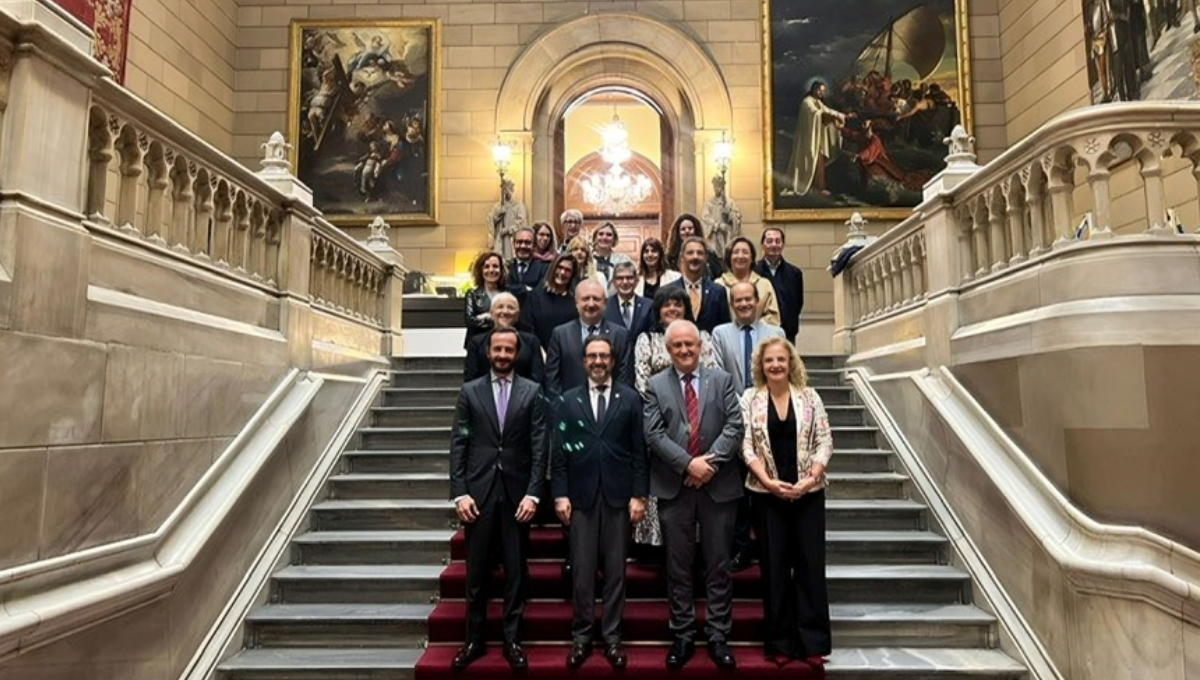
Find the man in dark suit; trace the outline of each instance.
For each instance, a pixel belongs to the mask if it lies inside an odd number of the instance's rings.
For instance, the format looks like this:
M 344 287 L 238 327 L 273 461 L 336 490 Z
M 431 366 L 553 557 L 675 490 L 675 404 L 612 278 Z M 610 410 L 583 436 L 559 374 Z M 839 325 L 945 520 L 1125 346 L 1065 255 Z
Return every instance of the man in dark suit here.
M 716 326 L 730 321 L 729 305 L 725 288 L 706 276 L 708 257 L 708 249 L 702 238 L 689 236 L 684 242 L 681 249 L 680 260 L 682 278 L 663 287 L 680 287 L 687 291 L 691 300 L 693 315 L 698 329 L 711 333 Z
M 606 303 L 605 287 L 595 279 L 585 279 L 578 284 L 575 291 L 576 307 L 580 318 L 556 327 L 547 346 L 545 387 L 548 397 L 552 399 L 573 388 L 586 385 L 587 376 L 581 358 L 584 339 L 590 335 L 599 334 L 609 336 L 614 348 L 616 362 L 613 372 L 618 382 L 633 386 L 632 343 L 625 328 L 608 323 L 603 317 Z
M 730 375 L 719 369 L 700 368 L 700 337 L 694 323 L 679 319 L 666 328 L 665 341 L 673 366 L 649 378 L 645 397 L 645 428 L 651 463 L 651 494 L 658 498 L 658 510 L 667 556 L 667 576 L 671 631 L 676 637 L 666 656 L 667 669 L 681 669 L 695 652 L 696 619 L 693 586 L 693 572 L 698 523 L 705 564 L 707 609 L 705 630 L 708 654 L 720 669 L 733 670 L 737 662 L 727 642 L 732 623 L 732 581 L 730 569 L 730 548 L 739 498 L 743 495 L 743 481 L 734 462 L 742 444 L 743 426 L 739 404 Z
M 587 339 L 582 358 L 588 371 L 588 384 L 568 390 L 554 402 L 552 420 L 552 484 L 556 513 L 564 526 L 569 526 L 569 550 L 574 566 L 572 587 L 574 606 L 571 647 L 567 659 L 567 667 L 577 671 L 590 657 L 594 614 L 595 582 L 598 554 L 602 554 L 604 570 L 602 636 L 605 646 L 604 655 L 615 670 L 624 669 L 628 660 L 621 644 L 620 628 L 625 606 L 625 566 L 632 523 L 643 519 L 649 483 L 643 424 L 642 400 L 635 389 L 611 380 L 615 358 L 613 344 L 607 336 L 597 335 Z
M 621 262 L 613 267 L 613 284 L 617 294 L 609 298 L 605 312 L 605 319 L 610 323 L 623 327 L 627 330 L 630 343 L 636 343 L 637 337 L 650 329 L 652 313 L 651 302 L 635 293 L 638 275 L 635 267 L 632 262 Z
M 547 263 L 533 258 L 533 253 L 535 241 L 535 233 L 531 228 L 521 227 L 514 235 L 514 259 L 508 263 L 508 290 L 517 296 L 518 300 L 522 300 L 525 293 L 533 289 L 543 281 L 548 267 Z
M 466 641 L 451 664 L 459 672 L 486 653 L 484 640 L 487 602 L 485 593 L 492 574 L 491 545 L 500 544 L 505 572 L 503 628 L 504 640 L 503 655 L 514 671 L 528 668 L 528 661 L 519 639 L 525 598 L 528 522 L 534 517 L 543 487 L 546 465 L 544 408 L 539 386 L 512 373 L 512 364 L 519 351 L 519 335 L 512 328 L 497 328 L 490 332 L 488 354 L 492 369 L 487 375 L 464 385 L 457 402 L 450 454 L 450 483 L 457 514 L 464 526 L 467 554 L 466 598 L 468 605 Z
M 764 258 L 754 266 L 754 271 L 769 280 L 774 288 L 781 316 L 781 325 L 789 342 L 795 343 L 800 324 L 800 317 L 804 302 L 804 291 L 803 276 L 801 270 L 783 259 L 783 250 L 785 243 L 783 230 L 777 227 L 768 227 L 762 232 L 761 240 L 764 250 Z

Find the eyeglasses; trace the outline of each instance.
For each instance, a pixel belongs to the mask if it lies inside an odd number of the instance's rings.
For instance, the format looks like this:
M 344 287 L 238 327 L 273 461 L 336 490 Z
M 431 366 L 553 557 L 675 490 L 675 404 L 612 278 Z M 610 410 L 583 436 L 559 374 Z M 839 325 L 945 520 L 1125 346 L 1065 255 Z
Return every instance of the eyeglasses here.
M 589 353 L 585 355 L 585 359 L 590 360 L 606 360 L 610 359 L 612 355 L 609 353 Z

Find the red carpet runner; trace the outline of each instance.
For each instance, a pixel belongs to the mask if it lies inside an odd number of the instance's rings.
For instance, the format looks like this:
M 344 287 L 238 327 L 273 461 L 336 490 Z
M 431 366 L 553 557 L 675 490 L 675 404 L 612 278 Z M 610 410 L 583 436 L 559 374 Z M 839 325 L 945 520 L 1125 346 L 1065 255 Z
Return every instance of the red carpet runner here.
M 603 657 L 598 643 L 591 659 L 574 674 L 564 667 L 570 639 L 571 608 L 561 577 L 561 564 L 567 547 L 559 528 L 535 528 L 531 534 L 529 599 L 525 610 L 523 639 L 531 663 L 527 677 L 561 678 L 574 676 L 589 677 L 618 675 Z M 668 608 L 665 596 L 665 579 L 660 569 L 632 563 L 627 568 L 627 605 L 622 629 L 630 664 L 619 676 L 632 679 L 729 677 L 714 666 L 700 645 L 695 656 L 682 672 L 666 670 L 663 660 L 671 638 L 667 623 Z M 440 602 L 427 620 L 430 646 L 416 665 L 416 680 L 437 680 L 466 677 L 512 677 L 512 672 L 500 653 L 500 599 L 490 600 L 487 636 L 489 643 L 488 656 L 472 664 L 464 674 L 454 675 L 449 666 L 463 639 L 466 618 L 464 548 L 462 531 L 451 539 L 451 562 L 440 576 Z M 803 679 L 824 677 L 801 663 L 790 663 L 782 669 L 762 658 L 759 631 L 762 620 L 759 571 L 756 566 L 735 575 L 734 627 L 731 638 L 738 660 L 738 673 L 750 677 L 773 676 Z M 697 608 L 702 623 L 704 614 L 702 601 Z M 496 574 L 497 584 L 504 578 L 500 571 Z

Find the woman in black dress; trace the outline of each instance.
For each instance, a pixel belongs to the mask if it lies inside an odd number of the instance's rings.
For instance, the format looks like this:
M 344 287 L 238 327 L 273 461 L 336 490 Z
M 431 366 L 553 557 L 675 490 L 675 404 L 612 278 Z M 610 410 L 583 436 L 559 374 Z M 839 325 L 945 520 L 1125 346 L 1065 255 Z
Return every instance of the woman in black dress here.
M 524 308 L 521 313 L 519 329 L 535 334 L 543 348 L 547 347 L 555 327 L 578 318 L 573 292 L 579 277 L 579 264 L 568 251 L 556 257 L 548 270 L 543 284 L 535 288 L 527 294 Z
M 745 487 L 755 494 L 752 504 L 757 513 L 763 585 L 765 656 L 781 667 L 794 659 L 813 667 L 822 667 L 831 649 L 831 626 L 825 569 L 825 470 L 834 448 L 827 414 L 818 392 L 806 385 L 806 373 L 795 347 L 783 338 L 773 337 L 760 342 L 752 357 L 753 386 L 740 399 L 745 430 L 742 455 L 750 470 Z

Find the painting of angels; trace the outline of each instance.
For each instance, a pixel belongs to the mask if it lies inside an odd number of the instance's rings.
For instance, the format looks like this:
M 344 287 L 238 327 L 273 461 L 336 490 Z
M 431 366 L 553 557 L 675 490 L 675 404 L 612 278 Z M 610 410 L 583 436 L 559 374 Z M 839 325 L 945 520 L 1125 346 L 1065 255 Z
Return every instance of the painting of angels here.
M 392 224 L 428 224 L 436 222 L 436 162 L 438 70 L 438 25 L 436 20 L 371 21 L 345 20 L 295 20 L 291 27 L 291 84 L 289 90 L 289 130 L 294 152 L 294 174 L 313 191 L 314 204 L 334 224 L 362 225 L 381 215 Z
M 901 218 L 920 202 L 924 184 L 945 166 L 946 148 L 943 141 L 956 124 L 969 122 L 966 43 L 964 0 L 813 0 L 806 2 L 765 0 L 764 15 L 766 194 L 766 220 L 844 220 L 852 211 L 879 218 Z

